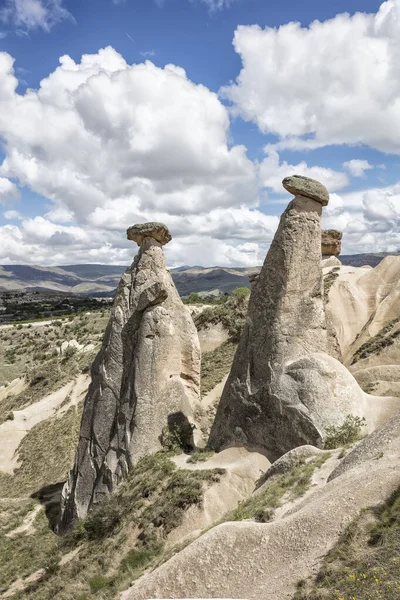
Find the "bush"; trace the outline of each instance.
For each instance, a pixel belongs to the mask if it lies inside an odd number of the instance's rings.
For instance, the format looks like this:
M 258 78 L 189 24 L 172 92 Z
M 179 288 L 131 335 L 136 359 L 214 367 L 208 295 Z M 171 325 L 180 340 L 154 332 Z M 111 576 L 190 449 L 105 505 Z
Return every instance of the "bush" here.
M 342 425 L 338 426 L 331 426 L 326 428 L 326 437 L 324 445 L 325 449 L 332 449 L 351 444 L 362 438 L 362 428 L 366 426 L 366 422 L 364 417 L 362 418 L 348 414 L 346 417 Z
M 93 577 L 88 581 L 91 591 L 91 593 L 94 594 L 101 590 L 112 587 L 113 581 L 113 580 L 109 578 L 104 576 L 99 575 L 94 577 Z

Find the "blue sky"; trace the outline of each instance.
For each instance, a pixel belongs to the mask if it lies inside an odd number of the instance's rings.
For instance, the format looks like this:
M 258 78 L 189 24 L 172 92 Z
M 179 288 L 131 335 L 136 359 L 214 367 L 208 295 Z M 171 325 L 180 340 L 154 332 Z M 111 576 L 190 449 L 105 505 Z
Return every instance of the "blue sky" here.
M 390 0 L 383 4 L 370 0 L 352 0 L 323 3 L 317 0 L 269 2 L 261 0 L 84 0 L 0 0 L 0 89 L 0 140 L 0 263 L 66 264 L 73 262 L 129 262 L 134 249 L 124 238 L 124 230 L 136 220 L 164 219 L 174 235 L 166 253 L 170 264 L 241 265 L 261 263 L 288 198 L 279 181 L 295 171 L 322 180 L 333 196 L 324 216 L 324 226 L 342 228 L 345 253 L 400 249 L 400 104 L 400 71 L 397 48 L 400 36 L 400 0 Z

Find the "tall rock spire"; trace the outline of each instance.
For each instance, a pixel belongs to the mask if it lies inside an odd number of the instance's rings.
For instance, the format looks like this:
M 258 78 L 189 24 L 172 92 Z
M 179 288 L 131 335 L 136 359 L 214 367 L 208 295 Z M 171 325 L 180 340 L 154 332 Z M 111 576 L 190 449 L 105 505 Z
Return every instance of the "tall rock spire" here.
M 263 452 L 273 459 L 296 446 L 320 441 L 321 434 L 312 417 L 312 408 L 304 405 L 300 378 L 307 375 L 302 372 L 288 374 L 288 365 L 304 356 L 329 351 L 322 289 L 321 250 L 321 208 L 329 202 L 329 193 L 321 183 L 297 175 L 283 179 L 283 187 L 295 195 L 283 215 L 258 279 L 253 285 L 246 323 L 218 409 L 209 442 L 212 447 L 218 450 L 230 445 L 243 445 Z
M 137 256 L 121 278 L 101 349 L 92 366 L 92 382 L 85 400 L 79 440 L 74 466 L 62 494 L 60 530 L 68 529 L 75 518 L 84 518 L 90 508 L 103 500 L 125 476 L 138 459 L 161 448 L 160 437 L 164 429 L 175 422 L 193 421 L 194 412 L 199 407 L 200 371 L 200 348 L 196 329 L 190 315 L 179 296 L 166 265 L 162 246 L 172 240 L 167 227 L 159 223 L 147 223 L 128 228 L 128 238 L 140 246 Z

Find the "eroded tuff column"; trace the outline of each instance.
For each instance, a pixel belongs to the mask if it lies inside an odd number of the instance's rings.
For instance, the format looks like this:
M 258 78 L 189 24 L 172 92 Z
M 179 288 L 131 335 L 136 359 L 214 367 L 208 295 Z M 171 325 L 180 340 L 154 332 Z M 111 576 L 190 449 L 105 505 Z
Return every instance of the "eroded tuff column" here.
M 199 406 L 200 372 L 200 347 L 196 329 L 189 313 L 181 300 L 166 266 L 162 246 L 170 241 L 171 237 L 165 225 L 158 223 L 148 223 L 128 228 L 128 239 L 135 241 L 141 247 L 132 264 L 121 278 L 101 349 L 92 366 L 92 381 L 85 400 L 79 440 L 74 466 L 62 494 L 60 530 L 66 530 L 75 518 L 84 518 L 91 507 L 102 501 L 127 474 L 136 461 L 143 456 L 160 450 L 160 433 L 171 421 L 186 419 L 192 422 L 194 413 Z
M 341 242 L 343 234 L 337 230 L 331 229 L 329 230 L 322 230 L 321 241 L 321 248 L 322 258 L 326 259 L 332 256 L 337 257 L 341 254 Z
M 283 179 L 284 188 L 295 195 L 283 215 L 258 279 L 253 285 L 246 323 L 218 409 L 208 442 L 216 451 L 231 445 L 242 445 L 262 452 L 274 459 L 294 447 L 306 443 L 318 443 L 322 435 L 313 422 L 312 413 L 303 402 L 303 390 L 296 380 L 314 376 L 301 370 L 287 374 L 288 365 L 309 354 L 329 351 L 322 288 L 321 251 L 321 208 L 329 202 L 329 195 L 323 184 L 308 178 L 297 175 Z

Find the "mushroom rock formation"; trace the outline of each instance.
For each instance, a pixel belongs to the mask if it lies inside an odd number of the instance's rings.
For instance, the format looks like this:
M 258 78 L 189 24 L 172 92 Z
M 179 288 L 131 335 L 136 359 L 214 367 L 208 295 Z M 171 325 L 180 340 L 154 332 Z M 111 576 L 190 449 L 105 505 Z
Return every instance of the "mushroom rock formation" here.
M 308 444 L 320 447 L 323 443 L 325 427 L 332 424 L 340 424 L 347 413 L 358 414 L 356 397 L 346 390 L 346 375 L 353 383 L 354 379 L 336 359 L 329 356 L 330 344 L 324 307 L 321 261 L 321 222 L 322 207 L 328 203 L 329 193 L 323 185 L 309 178 L 293 176 L 283 180 L 283 186 L 295 196 L 284 212 L 257 282 L 253 284 L 246 322 L 226 385 L 223 392 L 209 439 L 209 445 L 216 450 L 231 446 L 244 446 L 263 453 L 272 461 L 297 446 Z
M 138 459 L 161 449 L 160 437 L 167 427 L 187 425 L 186 430 L 191 433 L 195 412 L 200 408 L 200 347 L 196 329 L 189 312 L 183 304 L 167 269 L 162 246 L 172 240 L 167 227 L 159 223 L 146 223 L 128 228 L 127 236 L 141 247 L 132 264 L 122 276 L 101 349 L 92 366 L 92 382 L 85 400 L 79 440 L 74 466 L 62 493 L 60 530 L 68 529 L 75 518 L 84 518 L 91 507 L 102 501 L 126 475 Z
M 340 255 L 341 250 L 341 246 L 342 232 L 335 230 L 331 229 L 329 230 L 323 230 L 321 237 L 321 250 L 323 259 L 325 259 L 332 256 L 336 257 Z

